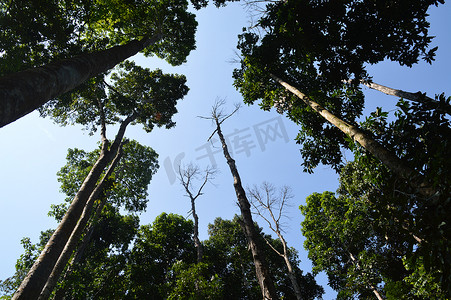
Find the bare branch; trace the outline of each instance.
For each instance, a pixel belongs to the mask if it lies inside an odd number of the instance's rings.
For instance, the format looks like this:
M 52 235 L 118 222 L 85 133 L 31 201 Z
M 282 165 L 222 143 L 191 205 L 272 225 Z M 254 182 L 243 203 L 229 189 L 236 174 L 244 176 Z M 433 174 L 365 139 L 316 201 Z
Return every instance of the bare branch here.
M 188 213 L 188 217 L 192 214 L 194 221 L 194 235 L 193 237 L 196 249 L 197 249 L 197 258 L 198 262 L 201 262 L 203 258 L 203 248 L 198 236 L 199 234 L 198 225 L 199 227 L 198 217 L 195 206 L 195 201 L 199 196 L 203 194 L 201 190 L 205 187 L 206 183 L 211 181 L 214 177 L 217 172 L 217 168 L 207 166 L 204 171 L 200 171 L 198 166 L 191 163 L 184 167 L 179 166 L 178 172 L 179 174 L 179 180 L 185 190 L 186 194 L 190 199 L 191 205 L 191 209 Z M 196 193 L 192 192 L 193 188 L 193 181 L 200 179 L 198 178 L 202 177 L 202 182 Z
M 260 187 L 255 186 L 251 189 L 247 187 L 247 193 L 249 196 L 250 202 L 254 209 L 255 213 L 268 223 L 270 229 L 278 236 L 283 248 L 283 253 L 277 250 L 270 242 L 265 239 L 266 243 L 279 255 L 284 258 L 288 270 L 288 274 L 292 283 L 297 299 L 302 300 L 301 290 L 297 282 L 295 273 L 291 264 L 289 257 L 289 250 L 285 239 L 282 234 L 282 227 L 281 220 L 284 215 L 283 212 L 285 207 L 287 207 L 289 199 L 293 198 L 291 190 L 288 186 L 284 186 L 278 190 L 271 184 L 267 182 L 263 182 Z M 269 217 L 265 216 L 269 213 Z
M 211 120 L 216 124 L 216 128 L 206 141 L 210 141 L 217 131 L 219 126 L 227 119 L 231 117 L 233 115 L 241 108 L 241 104 L 239 103 L 235 103 L 234 105 L 234 109 L 231 113 L 227 115 L 224 111 L 224 107 L 226 103 L 226 99 L 217 98 L 213 106 L 209 117 L 202 116 L 198 116 L 199 118 Z

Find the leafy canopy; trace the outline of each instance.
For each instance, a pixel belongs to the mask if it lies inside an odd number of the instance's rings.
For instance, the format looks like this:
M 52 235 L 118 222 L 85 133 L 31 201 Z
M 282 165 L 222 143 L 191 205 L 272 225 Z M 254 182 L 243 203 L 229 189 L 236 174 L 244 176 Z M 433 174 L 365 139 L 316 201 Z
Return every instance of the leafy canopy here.
M 1 0 L 0 5 L 0 62 L 1 76 L 33 66 L 38 66 L 58 59 L 71 57 L 86 52 L 96 51 L 123 44 L 135 39 L 140 39 L 158 34 L 162 38 L 159 42 L 143 50 L 145 56 L 155 55 L 175 65 L 185 62 L 187 56 L 195 47 L 194 35 L 197 25 L 194 14 L 188 12 L 188 2 L 184 0 L 165 0 L 161 1 L 147 0 L 143 1 L 139 0 L 124 1 L 110 0 L 78 0 L 18 1 Z
M 297 143 L 302 143 L 301 153 L 304 159 L 304 170 L 310 172 L 320 163 L 333 166 L 336 170 L 340 170 L 342 157 L 341 148 L 347 148 L 344 134 L 325 121 L 302 101 L 291 94 L 271 78 L 271 73 L 295 86 L 314 101 L 347 123 L 356 125 L 356 119 L 361 115 L 364 104 L 364 97 L 358 86 L 360 79 L 370 79 L 365 66 L 389 59 L 409 67 L 423 57 L 430 63 L 433 59 L 436 48 L 429 49 L 432 38 L 428 34 L 429 24 L 426 19 L 428 7 L 444 2 L 432 0 L 394 1 L 358 0 L 328 1 L 288 1 L 273 1 L 266 5 L 259 19 L 253 27 L 244 30 L 237 47 L 241 52 L 241 66 L 234 71 L 235 85 L 243 96 L 244 102 L 250 104 L 260 100 L 262 109 L 268 110 L 274 106 L 281 112 L 286 112 L 289 119 L 301 126 L 297 139 Z
M 117 71 L 111 75 L 111 85 L 103 79 L 103 75 L 91 79 L 80 89 L 71 93 L 62 99 L 50 101 L 40 109 L 41 116 L 49 116 L 56 122 L 62 125 L 79 123 L 94 132 L 100 127 L 103 121 L 107 124 L 113 124 L 119 121 L 121 117 L 133 117 L 137 123 L 142 124 L 145 130 L 149 132 L 156 126 L 170 128 L 176 124 L 172 120 L 172 116 L 177 112 L 176 103 L 186 95 L 189 89 L 186 85 L 186 79 L 184 75 L 165 74 L 159 69 L 153 71 L 136 65 L 132 62 L 127 61 L 120 64 Z

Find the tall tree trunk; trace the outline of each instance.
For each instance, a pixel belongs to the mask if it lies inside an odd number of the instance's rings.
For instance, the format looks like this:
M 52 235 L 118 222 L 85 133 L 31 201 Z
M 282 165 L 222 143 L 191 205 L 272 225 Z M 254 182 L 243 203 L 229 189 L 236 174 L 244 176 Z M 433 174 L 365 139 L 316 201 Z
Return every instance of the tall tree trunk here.
M 79 220 L 56 263 L 38 299 L 39 300 L 44 300 L 48 299 L 58 281 L 59 277 L 69 261 L 71 256 L 80 240 L 82 234 L 91 216 L 92 209 L 95 202 L 99 197 L 104 188 L 106 180 L 110 177 L 121 157 L 122 153 L 121 147 L 119 147 L 116 154 L 107 171 L 90 196 L 85 206 L 82 214 Z
M 162 37 L 161 33 L 150 37 L 146 37 L 141 40 L 134 40 L 124 45 L 116 46 L 106 50 L 84 54 L 73 58 L 50 63 L 41 67 L 37 67 L 5 76 L 0 79 L 0 128 L 14 121 L 38 108 L 51 99 L 57 97 L 70 90 L 76 87 L 88 79 L 112 68 L 117 64 L 141 51 L 152 43 L 157 43 Z
M 380 144 L 357 127 L 347 123 L 325 109 L 317 103 L 313 101 L 307 96 L 291 85 L 271 73 L 271 77 L 288 90 L 294 94 L 324 118 L 358 143 L 378 159 L 394 173 L 408 181 L 414 189 L 418 190 L 420 194 L 426 197 L 431 197 L 435 192 L 428 183 L 423 181 L 422 176 L 413 169 L 408 166 L 400 159 L 381 145 Z
M 395 96 L 406 99 L 412 101 L 421 103 L 430 104 L 437 106 L 441 104 L 441 103 L 431 98 L 420 92 L 414 93 L 392 88 L 372 82 L 366 82 L 362 81 L 362 84 L 372 89 L 379 91 L 388 95 Z M 448 114 L 451 114 L 451 106 L 448 104 L 445 104 L 439 108 Z
M 74 266 L 78 264 L 81 259 L 82 258 L 91 238 L 95 228 L 95 223 L 99 218 L 104 207 L 107 201 L 107 197 L 104 197 L 100 203 L 97 207 L 90 225 L 87 229 L 80 244 L 77 248 L 70 262 L 68 267 L 63 276 L 61 280 L 64 281 L 73 271 Z M 52 298 L 54 300 L 58 300 L 63 299 L 65 290 L 60 288 L 56 290 Z
M 103 139 L 102 151 L 98 159 L 85 179 L 58 227 L 52 235 L 40 255 L 31 268 L 14 295 L 12 299 L 22 299 L 26 300 L 33 299 L 37 299 L 54 267 L 77 223 L 89 198 L 96 186 L 105 168 L 111 161 L 113 157 L 119 147 L 124 135 L 126 127 L 133 119 L 129 116 L 121 125 L 114 142 L 108 151 L 108 143 Z
M 216 130 L 222 144 L 223 152 L 228 164 L 234 179 L 234 186 L 236 193 L 243 220 L 244 231 L 251 250 L 256 271 L 257 278 L 262 291 L 263 299 L 278 299 L 273 281 L 271 278 L 268 266 L 265 260 L 265 256 L 260 244 L 258 242 L 259 237 L 254 225 L 250 208 L 250 204 L 246 196 L 245 191 L 242 186 L 240 177 L 234 160 L 230 155 L 223 135 L 220 127 L 220 123 L 218 119 L 215 119 L 217 127 Z

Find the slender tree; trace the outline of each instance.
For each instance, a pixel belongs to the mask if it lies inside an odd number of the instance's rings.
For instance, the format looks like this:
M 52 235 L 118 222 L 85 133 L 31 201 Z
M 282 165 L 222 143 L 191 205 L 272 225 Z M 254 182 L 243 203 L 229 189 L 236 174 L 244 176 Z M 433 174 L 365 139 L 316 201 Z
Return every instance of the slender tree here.
M 105 168 L 111 160 L 112 153 L 116 153 L 124 134 L 126 125 L 130 122 L 124 122 L 121 127 L 117 136 L 110 149 L 107 149 L 109 142 L 105 139 L 102 144 L 102 150 L 99 158 L 84 181 L 78 192 L 61 222 L 50 239 L 18 289 L 12 299 L 37 299 L 40 293 L 52 271 L 54 266 L 63 250 L 84 209 L 85 205 L 96 186 L 97 182 Z
M 179 180 L 185 190 L 187 198 L 189 197 L 191 205 L 191 209 L 190 213 L 192 214 L 194 221 L 194 233 L 193 237 L 197 252 L 197 261 L 198 263 L 202 262 L 203 254 L 203 247 L 201 242 L 199 238 L 199 222 L 195 204 L 196 199 L 203 194 L 202 191 L 206 184 L 211 181 L 214 177 L 217 170 L 212 167 L 207 167 L 202 173 L 197 165 L 189 164 L 188 166 L 184 167 L 179 166 Z M 193 181 L 199 179 L 201 176 L 201 183 L 196 192 L 195 189 L 193 192 Z
M 164 75 L 160 70 L 152 71 L 138 67 L 131 63 L 125 63 L 121 72 L 113 76 L 114 86 L 111 86 L 112 93 L 108 94 L 100 87 L 105 86 L 103 81 L 78 96 L 85 97 L 85 102 L 75 101 L 74 105 L 79 109 L 74 112 L 76 121 L 86 124 L 91 124 L 95 130 L 95 125 L 99 123 L 101 128 L 102 149 L 98 160 L 81 186 L 60 224 L 13 298 L 18 299 L 37 298 L 51 273 L 77 223 L 105 168 L 117 154 L 125 132 L 127 125 L 134 121 L 144 124 L 144 128 L 149 131 L 156 125 L 169 127 L 173 126 L 172 115 L 176 112 L 175 103 L 187 93 L 188 89 L 185 85 L 186 80 L 184 76 Z M 106 122 L 112 122 L 118 119 L 118 115 L 126 115 L 125 119 L 121 123 L 115 139 L 110 148 L 106 135 Z M 68 253 L 64 255 L 52 282 L 55 283 L 62 269 L 66 265 L 75 244 L 68 246 Z M 68 110 L 72 110 L 72 106 L 65 106 L 57 101 L 51 112 L 56 119 Z M 76 233 L 73 243 L 78 241 Z
M 67 264 L 79 241 L 88 222 L 91 217 L 91 213 L 94 206 L 95 201 L 99 199 L 100 194 L 102 193 L 108 179 L 114 171 L 122 155 L 122 144 L 118 150 L 114 158 L 100 181 L 92 192 L 75 227 L 72 232 L 52 271 L 43 288 L 38 299 L 41 300 L 47 300 L 57 283 L 60 276 Z
M 303 299 L 300 286 L 297 281 L 296 275 L 289 256 L 290 249 L 288 248 L 287 243 L 282 233 L 283 229 L 282 219 L 284 216 L 284 211 L 288 204 L 289 201 L 293 196 L 289 187 L 285 186 L 280 189 L 278 195 L 275 187 L 267 182 L 263 182 L 260 188 L 256 186 L 247 189 L 247 193 L 249 196 L 250 202 L 256 214 L 265 220 L 269 227 L 278 237 L 284 250 L 281 252 L 274 247 L 272 245 L 269 241 L 265 239 L 267 243 L 279 256 L 283 258 L 287 267 L 290 280 L 298 300 L 302 300 Z
M 228 164 L 234 180 L 234 186 L 243 221 L 243 228 L 252 253 L 255 266 L 256 274 L 262 293 L 263 299 L 278 299 L 278 297 L 270 273 L 268 266 L 265 259 L 265 253 L 258 241 L 258 234 L 255 229 L 250 208 L 250 204 L 246 196 L 246 194 L 241 182 L 241 179 L 236 166 L 235 161 L 230 155 L 225 139 L 221 130 L 221 124 L 235 113 L 240 108 L 237 105 L 235 109 L 230 115 L 224 115 L 221 107 L 225 103 L 222 101 L 217 101 L 212 109 L 211 117 L 206 118 L 214 121 L 216 128 L 208 140 L 217 132 L 221 142 L 224 155 Z
M 447 113 L 448 115 L 451 114 L 451 105 L 445 101 L 437 101 L 437 99 L 433 99 L 427 96 L 426 97 L 426 93 L 422 93 L 421 91 L 414 93 L 398 89 L 396 89 L 379 84 L 372 81 L 363 81 L 363 79 L 360 83 L 374 90 L 376 90 L 388 95 L 394 96 L 415 102 L 422 103 L 435 109 L 441 110 Z

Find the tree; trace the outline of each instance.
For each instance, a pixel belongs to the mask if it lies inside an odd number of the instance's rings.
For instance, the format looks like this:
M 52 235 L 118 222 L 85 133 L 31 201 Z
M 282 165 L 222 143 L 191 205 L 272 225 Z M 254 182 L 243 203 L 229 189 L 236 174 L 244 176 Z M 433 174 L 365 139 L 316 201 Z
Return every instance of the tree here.
M 70 298 L 124 299 L 257 299 L 261 297 L 260 288 L 255 276 L 252 255 L 248 248 L 246 238 L 241 226 L 239 217 L 229 220 L 216 219 L 214 223 L 209 225 L 209 239 L 203 242 L 205 251 L 203 262 L 196 263 L 195 246 L 192 238 L 193 230 L 193 222 L 177 215 L 164 213 L 157 217 L 152 224 L 142 226 L 138 228 L 138 218 L 134 215 L 120 216 L 118 207 L 107 203 L 103 209 L 101 217 L 95 222 L 94 231 L 81 259 L 73 267 L 73 271 L 60 282 L 60 298 L 55 294 L 54 299 Z M 283 263 L 279 256 L 272 251 L 268 251 L 268 258 L 276 280 L 279 295 L 289 300 L 294 297 Z M 317 285 L 311 273 L 304 275 L 297 267 L 298 260 L 296 252 L 293 248 L 289 255 L 292 262 L 296 262 L 294 267 L 297 279 L 306 288 L 302 290 L 304 299 L 317 299 L 322 295 L 323 289 Z M 264 234 L 255 223 L 256 230 L 278 249 L 282 249 L 280 242 Z M 110 196 L 114 195 L 115 188 L 113 184 Z M 18 275 L 23 269 L 16 269 Z M 32 262 L 32 257 L 26 261 Z M 21 257 L 20 262 L 26 262 Z M 38 252 L 33 250 L 37 257 Z
M 261 288 L 263 299 L 278 299 L 268 266 L 265 260 L 265 255 L 261 245 L 258 242 L 258 234 L 255 230 L 250 209 L 250 205 L 243 187 L 241 181 L 235 162 L 229 152 L 220 126 L 225 120 L 231 116 L 238 110 L 239 106 L 238 105 L 231 114 L 226 115 L 221 111 L 221 107 L 225 102 L 216 102 L 212 109 L 211 117 L 207 118 L 214 121 L 216 126 L 215 130 L 208 140 L 216 133 L 218 134 L 222 145 L 224 156 L 228 164 L 234 180 L 234 186 L 243 221 L 243 229 L 251 250 L 255 267 L 256 275 Z
M 90 197 L 76 226 L 73 231 L 50 276 L 41 294 L 40 298 L 47 299 L 55 286 L 61 273 L 65 267 L 75 249 L 78 248 L 71 261 L 71 265 L 75 264 L 83 254 L 93 232 L 96 219 L 100 217 L 102 211 L 107 201 L 116 207 L 121 207 L 130 212 L 139 212 L 145 210 L 147 202 L 147 188 L 153 175 L 158 167 L 157 160 L 157 155 L 151 148 L 142 146 L 135 141 L 129 141 L 124 145 L 125 151 L 125 155 L 120 151 L 110 165 L 103 178 L 97 185 Z M 73 169 L 84 172 L 84 170 L 78 170 L 77 166 L 69 165 L 62 169 Z M 65 183 L 69 182 L 73 184 L 74 177 L 65 178 Z M 95 205 L 99 201 L 93 216 L 91 211 Z M 91 218 L 91 223 L 89 227 L 85 229 L 86 225 Z M 108 189 L 108 185 L 114 185 L 114 190 Z M 80 240 L 83 232 L 85 234 L 80 242 Z M 68 174 L 59 173 L 64 176 Z M 70 269 L 65 272 L 71 272 Z
M 428 62 L 432 61 L 436 48 L 428 49 L 432 38 L 428 36 L 427 8 L 431 5 L 437 5 L 444 1 L 399 1 L 395 3 L 367 0 L 369 1 L 279 1 L 268 3 L 256 25 L 241 35 L 238 47 L 241 51 L 241 67 L 234 71 L 235 85 L 244 97 L 244 102 L 250 104 L 261 99 L 261 108 L 268 110 L 275 105 L 282 108 L 290 119 L 300 125 L 301 129 L 296 139 L 302 146 L 301 153 L 303 157 L 305 170 L 311 172 L 319 163 L 332 165 L 338 172 L 342 165 L 342 148 L 349 148 L 344 134 L 319 116 L 310 107 L 286 90 L 271 74 L 294 86 L 323 108 L 350 125 L 356 125 L 356 119 L 361 115 L 364 104 L 364 97 L 358 86 L 361 79 L 367 80 L 371 79 L 365 69 L 365 64 L 372 64 L 387 59 L 409 66 L 417 62 L 422 54 Z M 257 29 L 264 33 L 260 36 L 256 33 Z
M 225 220 L 217 217 L 214 222 L 208 227 L 209 239 L 204 241 L 205 249 L 205 253 L 204 260 L 210 263 L 212 269 L 212 273 L 217 275 L 221 280 L 225 291 L 221 299 L 257 299 L 261 298 L 261 290 L 255 276 L 255 269 L 252 256 L 245 234 L 242 229 L 242 218 L 236 215 L 232 220 Z M 277 253 L 266 248 L 266 256 L 277 291 L 279 297 L 285 299 L 296 299 L 290 280 L 286 275 L 286 266 L 284 262 Z M 296 279 L 301 287 L 301 291 L 303 299 L 319 299 L 324 292 L 322 287 L 318 286 L 314 278 L 310 273 L 304 274 L 298 267 L 299 261 L 296 250 L 291 248 L 289 252 L 289 258 L 292 263 Z M 260 227 L 254 223 L 255 228 L 260 237 L 259 242 L 263 244 L 267 240 L 273 247 L 279 251 L 283 251 L 281 242 L 264 233 Z
M 171 118 L 176 111 L 175 103 L 187 93 L 188 89 L 185 85 L 185 76 L 163 74 L 161 70 L 151 71 L 128 62 L 123 64 L 124 71 L 112 76 L 113 84 L 110 94 L 105 93 L 105 81 L 94 81 L 94 85 L 72 96 L 77 101 L 66 103 L 58 102 L 50 103 L 53 107 L 51 114 L 55 120 L 65 124 L 71 121 L 90 126 L 93 131 L 99 126 L 101 130 L 102 146 L 98 159 L 85 179 L 56 231 L 50 239 L 41 255 L 34 265 L 18 290 L 15 297 L 31 297 L 28 293 L 39 294 L 55 263 L 63 250 L 100 178 L 103 171 L 117 153 L 122 141 L 127 125 L 134 121 L 141 123 L 148 132 L 153 129 L 154 125 L 170 127 L 175 125 Z M 118 121 L 120 114 L 127 117 L 122 121 L 114 142 L 109 146 L 109 142 L 106 137 L 106 124 Z M 155 117 L 158 112 L 159 118 Z M 79 240 L 75 238 L 73 242 Z
M 436 194 L 432 197 L 426 198 L 418 197 L 408 183 L 399 179 L 396 175 L 385 169 L 360 148 L 355 149 L 356 153 L 355 166 L 345 175 L 341 176 L 346 184 L 343 193 L 350 194 L 355 197 L 360 194 L 370 198 L 386 224 L 395 224 L 398 232 L 386 233 L 388 235 L 404 237 L 404 242 L 417 244 L 406 252 L 406 258 L 410 259 L 412 263 L 409 267 L 411 271 L 423 273 L 438 284 L 445 293 L 450 294 L 449 285 L 451 271 L 449 267 L 451 259 L 449 255 L 450 243 L 448 236 L 450 231 L 450 226 L 447 216 L 451 210 L 449 199 L 450 179 L 449 172 L 450 162 L 446 159 L 450 154 L 448 147 L 451 128 L 449 121 L 444 112 L 433 108 L 425 103 L 415 103 L 411 105 L 407 101 L 400 100 L 398 104 L 399 109 L 395 114 L 395 121 L 388 122 L 388 114 L 380 109 L 364 122 L 365 129 L 378 134 L 379 138 L 385 140 L 388 146 L 398 155 L 424 174 L 426 180 L 433 184 Z M 450 99 L 441 95 L 436 99 L 442 103 L 449 103 Z M 360 188 L 355 176 L 365 179 L 364 186 Z M 423 266 L 424 270 L 420 271 Z
M 450 262 L 449 250 L 450 246 L 449 237 L 450 228 L 447 216 L 451 210 L 449 199 L 450 178 L 447 171 L 450 167 L 446 157 L 450 156 L 448 147 L 450 132 L 450 124 L 443 111 L 430 107 L 430 103 L 420 102 L 411 105 L 400 99 L 394 121 L 388 122 L 389 114 L 379 109 L 363 122 L 362 127 L 369 132 L 373 133 L 398 155 L 425 174 L 425 178 L 433 184 L 437 194 L 430 198 L 419 197 L 409 183 L 402 179 L 372 156 L 362 147 L 354 146 L 355 161 L 347 164 L 340 173 L 340 185 L 335 198 L 331 193 L 315 194 L 310 196 L 307 205 L 301 209 L 306 217 L 303 227 L 303 232 L 307 239 L 306 245 L 313 260 L 320 268 L 327 271 L 338 289 L 352 293 L 361 292 L 362 288 L 358 287 L 359 282 L 365 282 L 348 273 L 357 271 L 373 274 L 386 296 L 393 299 L 412 299 L 449 298 Z M 442 95 L 437 100 L 445 105 L 449 100 Z
M 177 215 L 163 213 L 156 218 L 153 224 L 141 226 L 131 252 L 130 260 L 127 272 L 130 277 L 130 286 L 126 287 L 128 292 L 127 299 L 162 299 L 166 298 L 169 292 L 166 278 L 170 274 L 172 266 L 180 261 L 188 264 L 196 262 L 195 248 L 192 237 L 193 229 L 193 222 Z
M 199 227 L 198 216 L 196 212 L 195 203 L 196 199 L 203 194 L 202 191 L 207 182 L 211 181 L 214 177 L 216 170 L 215 168 L 208 167 L 202 172 L 203 176 L 201 176 L 201 172 L 198 166 L 192 165 L 194 164 L 190 164 L 182 169 L 179 165 L 179 180 L 185 190 L 186 194 L 190 199 L 191 205 L 191 209 L 190 213 L 192 214 L 194 221 L 194 233 L 193 237 L 197 252 L 197 261 L 199 264 L 202 260 L 203 254 L 203 248 L 199 238 Z M 193 181 L 199 179 L 200 175 L 202 180 L 201 184 L 197 190 L 197 192 L 192 192 L 193 186 Z
M 336 198 L 329 191 L 322 194 L 314 193 L 308 197 L 306 205 L 300 207 L 305 219 L 302 223 L 302 233 L 306 238 L 305 247 L 309 252 L 309 257 L 314 264 L 313 272 L 325 271 L 329 279 L 329 285 L 339 292 L 338 299 L 352 298 L 356 294 L 362 297 L 373 292 L 378 299 L 382 299 L 378 286 L 383 281 L 374 260 L 376 245 L 371 242 L 368 231 L 372 229 L 367 223 L 363 211 L 354 208 L 344 198 Z
M 267 241 L 267 243 L 279 256 L 283 258 L 288 270 L 288 275 L 291 281 L 297 299 L 299 300 L 303 299 L 299 285 L 296 279 L 296 276 L 291 262 L 289 256 L 289 249 L 286 241 L 283 236 L 282 231 L 283 231 L 281 218 L 284 217 L 283 213 L 288 204 L 288 202 L 293 196 L 289 187 L 285 186 L 276 191 L 276 188 L 272 185 L 266 182 L 263 182 L 260 188 L 255 186 L 251 189 L 247 189 L 247 194 L 249 194 L 250 202 L 253 207 L 256 214 L 265 220 L 269 227 L 277 236 L 283 247 L 283 252 L 280 252 Z
M 139 219 L 134 215 L 121 216 L 118 209 L 132 214 L 143 211 L 146 207 L 148 193 L 147 188 L 152 176 L 158 168 L 157 155 L 152 148 L 143 146 L 132 140 L 124 145 L 121 159 L 112 173 L 108 175 L 100 194 L 95 199 L 96 212 L 89 220 L 89 225 L 81 239 L 77 240 L 75 244 L 80 244 L 72 259 L 70 267 L 66 271 L 65 278 L 69 277 L 73 281 L 72 288 L 79 280 L 81 285 L 83 280 L 97 276 L 102 278 L 101 267 L 109 264 L 108 256 L 113 262 L 117 250 L 124 251 L 126 250 L 138 227 Z M 53 205 L 49 215 L 55 217 L 57 221 L 61 221 L 73 197 L 77 193 L 78 188 L 100 153 L 100 149 L 90 152 L 77 149 L 68 149 L 67 163 L 58 174 L 58 179 L 61 183 L 61 189 L 67 196 L 66 201 L 60 205 Z M 33 261 L 39 256 L 39 251 L 27 261 L 31 262 L 17 268 L 15 285 L 10 291 L 16 290 L 30 268 Z M 41 238 L 41 242 L 36 250 L 42 250 L 52 234 L 53 230 Z M 87 256 L 91 270 L 98 270 L 99 274 L 95 275 L 88 275 L 84 265 Z M 92 250 L 97 256 L 89 262 L 89 256 Z M 58 290 L 68 292 L 65 288 Z M 54 277 L 56 266 L 52 273 Z M 100 284 L 103 280 L 96 280 Z M 59 299 L 56 294 L 54 299 Z M 68 282 L 64 278 L 63 282 Z M 44 298 L 48 298 L 47 294 Z
M 75 88 L 87 80 L 101 73 L 106 72 L 117 64 L 139 52 L 143 52 L 145 56 L 156 55 L 175 65 L 183 63 L 194 46 L 194 35 L 197 24 L 193 14 L 187 12 L 188 2 L 183 0 L 160 2 L 143 1 L 113 2 L 107 1 L 87 2 L 51 0 L 50 6 L 33 4 L 3 3 L 0 7 L 2 14 L 0 25 L 5 36 L 4 43 L 0 44 L 0 50 L 5 52 L 0 63 L 8 66 L 7 72 L 23 70 L 0 78 L 0 128 L 38 108 L 47 102 Z M 42 16 L 29 18 L 23 12 L 24 7 L 26 13 Z M 31 45 L 32 56 L 23 51 Z M 36 67 L 26 70 L 22 69 L 31 66 Z

